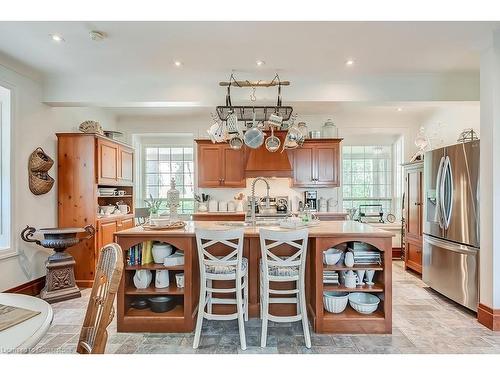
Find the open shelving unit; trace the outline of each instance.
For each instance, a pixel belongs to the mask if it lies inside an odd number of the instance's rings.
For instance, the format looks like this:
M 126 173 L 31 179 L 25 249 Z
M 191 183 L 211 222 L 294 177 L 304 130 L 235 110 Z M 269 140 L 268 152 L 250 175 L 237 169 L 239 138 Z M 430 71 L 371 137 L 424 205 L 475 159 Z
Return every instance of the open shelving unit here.
M 148 332 L 191 332 L 194 328 L 194 319 L 196 312 L 197 298 L 193 298 L 197 292 L 198 283 L 193 281 L 193 270 L 197 271 L 197 259 L 193 255 L 193 238 L 169 236 L 168 231 L 153 238 L 141 234 L 126 236 L 119 233 L 115 234 L 115 240 L 122 248 L 124 252 L 124 274 L 121 281 L 118 293 L 117 302 L 118 317 L 117 328 L 118 332 L 144 332 L 146 326 Z M 166 266 L 162 264 L 150 263 L 142 265 L 128 265 L 126 258 L 126 253 L 131 247 L 148 240 L 160 241 L 171 244 L 177 249 L 184 252 L 184 265 Z M 145 298 L 159 295 L 166 295 L 174 297 L 176 302 L 175 309 L 162 313 L 155 313 L 148 308 L 144 309 L 137 309 L 132 306 L 132 302 L 138 298 Z M 151 283 L 147 288 L 141 289 L 136 288 L 133 282 L 133 278 L 136 270 L 146 269 L 151 271 L 153 275 Z M 157 270 L 169 270 L 170 285 L 165 288 L 156 288 L 154 282 Z M 184 288 L 178 288 L 175 279 L 175 274 L 184 272 Z
M 365 333 L 392 333 L 392 253 L 391 238 L 371 238 L 365 240 L 345 238 L 316 238 L 309 254 L 310 258 L 309 278 L 311 287 L 310 287 L 309 310 L 316 333 L 342 333 L 346 334 Z M 370 314 L 362 314 L 354 310 L 349 303 L 344 311 L 340 313 L 331 313 L 325 310 L 323 304 L 323 295 L 325 291 L 350 292 L 364 292 L 377 295 L 381 300 L 376 311 Z M 381 264 L 372 264 L 356 265 L 347 268 L 341 261 L 334 265 L 323 265 L 323 252 L 331 247 L 340 247 L 353 248 L 354 242 L 363 242 L 370 245 L 372 249 L 380 252 Z M 323 282 L 323 272 L 328 271 L 365 270 L 368 269 L 375 270 L 374 285 L 370 286 L 366 284 L 355 288 L 347 288 L 341 284 L 331 284 Z

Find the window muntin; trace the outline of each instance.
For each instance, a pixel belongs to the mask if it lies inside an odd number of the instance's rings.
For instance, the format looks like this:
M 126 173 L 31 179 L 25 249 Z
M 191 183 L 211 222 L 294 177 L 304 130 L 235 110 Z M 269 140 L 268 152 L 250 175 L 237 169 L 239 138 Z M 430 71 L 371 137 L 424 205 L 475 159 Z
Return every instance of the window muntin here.
M 190 214 L 194 212 L 194 147 L 164 146 L 146 146 L 144 149 L 144 199 L 148 199 L 151 195 L 155 198 L 166 199 L 168 190 L 170 189 L 170 181 L 173 176 L 176 183 L 176 188 L 180 193 L 180 201 L 179 213 L 184 214 Z
M 382 204 L 385 213 L 390 212 L 392 201 L 392 146 L 385 146 L 376 145 L 372 146 L 342 146 L 343 179 L 342 183 L 343 189 L 343 208 L 358 208 L 360 204 Z

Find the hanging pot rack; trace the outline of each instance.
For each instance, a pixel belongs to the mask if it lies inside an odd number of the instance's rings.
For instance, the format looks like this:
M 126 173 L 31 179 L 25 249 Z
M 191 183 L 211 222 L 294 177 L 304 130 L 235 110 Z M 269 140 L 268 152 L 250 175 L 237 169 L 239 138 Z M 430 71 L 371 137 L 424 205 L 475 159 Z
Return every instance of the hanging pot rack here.
M 282 106 L 281 87 L 290 85 L 290 81 L 281 81 L 278 74 L 270 81 L 266 81 L 260 80 L 256 81 L 244 80 L 236 80 L 232 73 L 228 81 L 219 82 L 219 86 L 227 87 L 226 102 L 224 106 L 217 106 L 216 110 L 219 117 L 224 122 L 230 114 L 235 113 L 239 121 L 253 121 L 255 113 L 255 121 L 268 121 L 270 116 L 274 114 L 281 116 L 284 121 L 288 121 L 293 111 L 293 106 Z M 248 88 L 253 88 L 254 91 L 251 96 L 251 101 L 255 100 L 255 89 L 258 87 L 277 87 L 278 91 L 277 101 L 275 106 L 262 106 L 258 105 L 242 106 L 232 105 L 231 98 L 231 87 Z

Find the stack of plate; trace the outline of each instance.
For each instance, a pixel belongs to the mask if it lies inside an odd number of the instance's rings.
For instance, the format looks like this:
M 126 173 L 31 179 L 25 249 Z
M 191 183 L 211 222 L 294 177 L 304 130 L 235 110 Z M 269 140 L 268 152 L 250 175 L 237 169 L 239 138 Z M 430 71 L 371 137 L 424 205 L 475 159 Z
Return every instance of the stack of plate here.
M 339 284 L 339 275 L 337 271 L 324 271 L 323 274 L 323 283 L 328 284 Z
M 375 264 L 380 264 L 381 262 L 380 252 L 375 250 L 352 250 L 352 251 L 354 255 L 354 263 L 358 265 Z
M 117 188 L 104 188 L 100 187 L 102 188 L 98 188 L 99 194 L 99 196 L 103 196 L 107 197 L 108 196 L 112 196 L 116 195 L 116 192 Z

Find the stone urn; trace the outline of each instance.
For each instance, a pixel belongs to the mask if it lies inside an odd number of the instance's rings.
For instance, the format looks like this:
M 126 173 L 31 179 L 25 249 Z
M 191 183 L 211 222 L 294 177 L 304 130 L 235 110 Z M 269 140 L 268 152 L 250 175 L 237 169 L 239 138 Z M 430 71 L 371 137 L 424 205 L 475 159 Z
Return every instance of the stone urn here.
M 21 232 L 21 238 L 27 242 L 33 242 L 40 246 L 53 249 L 54 253 L 49 256 L 46 262 L 46 279 L 45 286 L 40 293 L 40 297 L 50 303 L 76 298 L 81 296 L 80 291 L 75 282 L 74 271 L 75 260 L 71 255 L 66 252 L 66 249 L 75 245 L 84 240 L 92 238 L 95 233 L 95 229 L 91 224 L 83 228 L 45 228 L 37 230 L 35 228 L 28 226 Z M 35 233 L 43 235 L 43 239 L 39 239 L 33 238 Z M 86 233 L 86 236 L 78 236 L 82 233 Z

